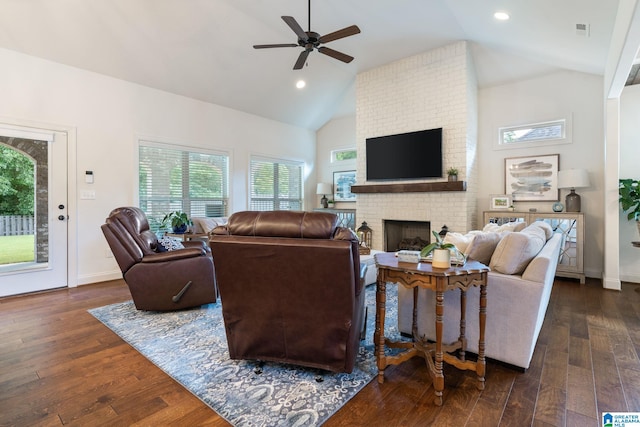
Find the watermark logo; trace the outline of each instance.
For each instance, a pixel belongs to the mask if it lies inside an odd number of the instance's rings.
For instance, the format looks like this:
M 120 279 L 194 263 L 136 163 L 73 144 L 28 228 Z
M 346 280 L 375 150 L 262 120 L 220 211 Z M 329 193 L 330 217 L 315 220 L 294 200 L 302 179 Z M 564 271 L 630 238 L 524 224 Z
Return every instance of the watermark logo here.
M 640 427 L 640 412 L 606 412 L 602 414 L 602 427 Z

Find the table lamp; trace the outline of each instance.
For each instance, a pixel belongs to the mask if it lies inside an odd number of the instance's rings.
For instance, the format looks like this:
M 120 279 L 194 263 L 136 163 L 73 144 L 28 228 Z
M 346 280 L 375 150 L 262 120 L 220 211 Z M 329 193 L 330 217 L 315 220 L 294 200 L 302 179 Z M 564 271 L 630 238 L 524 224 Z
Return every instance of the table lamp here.
M 581 199 L 579 195 L 575 193 L 575 188 L 588 187 L 591 185 L 590 184 L 587 171 L 583 169 L 570 169 L 566 170 L 558 171 L 558 188 L 569 188 L 571 189 L 570 193 L 566 196 L 565 203 L 567 213 L 568 212 L 581 212 Z
M 331 194 L 332 192 L 332 188 L 331 184 L 325 183 L 318 183 L 316 192 L 317 196 L 322 194 L 321 203 L 323 208 L 328 208 L 328 199 L 326 198 L 326 194 Z

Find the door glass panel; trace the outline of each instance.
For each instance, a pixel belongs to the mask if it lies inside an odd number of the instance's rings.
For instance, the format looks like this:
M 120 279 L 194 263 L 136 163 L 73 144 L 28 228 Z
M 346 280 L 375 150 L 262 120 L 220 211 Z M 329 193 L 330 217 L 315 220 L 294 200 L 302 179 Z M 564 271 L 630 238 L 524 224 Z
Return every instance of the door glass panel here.
M 49 258 L 48 223 L 48 173 L 49 153 L 48 142 L 14 137 L 0 136 L 0 205 L 0 272 L 47 266 Z

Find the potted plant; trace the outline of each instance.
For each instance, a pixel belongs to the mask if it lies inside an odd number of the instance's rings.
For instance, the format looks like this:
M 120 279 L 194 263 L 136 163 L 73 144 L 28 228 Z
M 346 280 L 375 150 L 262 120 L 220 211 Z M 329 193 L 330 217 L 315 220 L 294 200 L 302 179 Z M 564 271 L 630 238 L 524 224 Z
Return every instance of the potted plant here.
M 630 221 L 635 220 L 640 234 L 640 193 L 639 180 L 629 179 L 619 179 L 619 201 L 623 212 L 627 213 L 627 219 Z
M 448 180 L 451 181 L 457 181 L 458 179 L 458 169 L 453 167 L 452 167 L 447 170 Z
M 334 200 L 330 199 L 328 201 L 328 208 L 334 208 L 335 204 Z
M 182 234 L 186 232 L 189 225 L 192 225 L 192 221 L 188 217 L 186 213 L 181 211 L 174 211 L 176 212 L 171 212 L 165 215 L 162 221 L 162 227 L 166 229 L 170 225 L 173 232 L 177 234 Z
M 433 252 L 433 256 L 432 263 L 433 267 L 442 268 L 450 268 L 451 264 L 450 259 L 452 251 L 457 257 L 461 258 L 462 263 L 466 262 L 466 256 L 451 243 L 444 243 L 439 234 L 434 231 L 431 232 L 435 237 L 436 240 L 421 250 L 420 255 L 421 257 L 425 258 Z

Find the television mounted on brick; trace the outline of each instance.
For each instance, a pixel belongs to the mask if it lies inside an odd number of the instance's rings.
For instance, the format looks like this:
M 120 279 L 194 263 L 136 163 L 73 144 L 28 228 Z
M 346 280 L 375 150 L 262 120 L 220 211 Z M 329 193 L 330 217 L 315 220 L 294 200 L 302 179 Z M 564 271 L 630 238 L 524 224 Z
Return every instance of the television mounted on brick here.
M 437 128 L 399 134 L 368 138 L 366 140 L 366 177 L 367 181 L 382 180 L 395 180 L 435 178 L 443 178 L 442 128 Z

